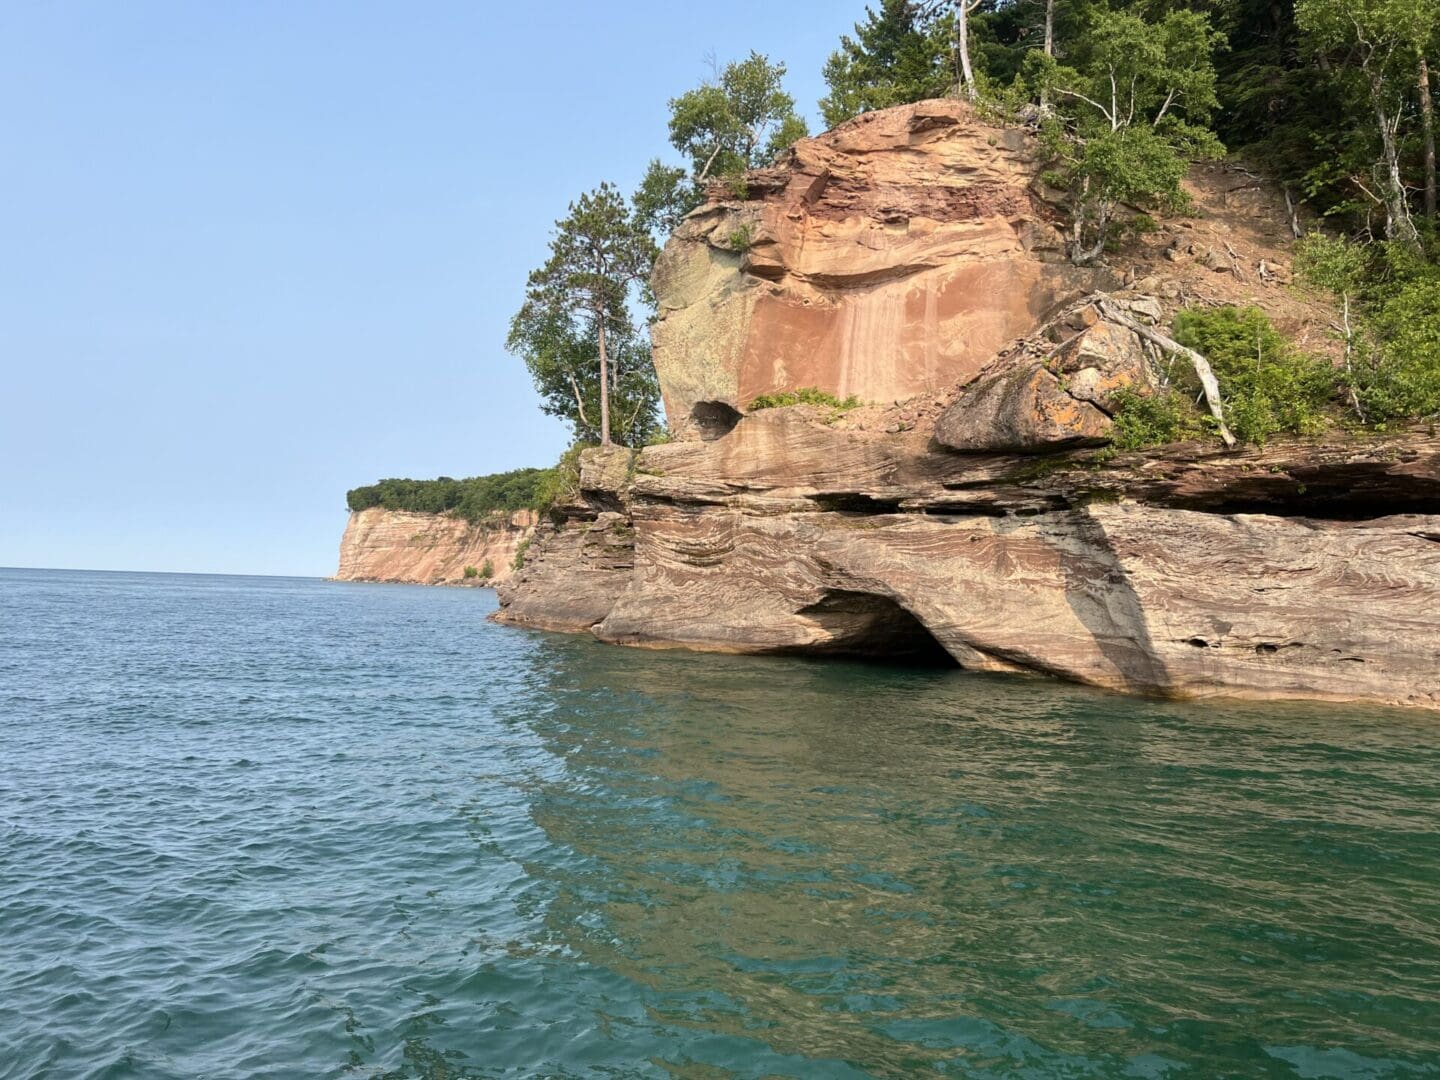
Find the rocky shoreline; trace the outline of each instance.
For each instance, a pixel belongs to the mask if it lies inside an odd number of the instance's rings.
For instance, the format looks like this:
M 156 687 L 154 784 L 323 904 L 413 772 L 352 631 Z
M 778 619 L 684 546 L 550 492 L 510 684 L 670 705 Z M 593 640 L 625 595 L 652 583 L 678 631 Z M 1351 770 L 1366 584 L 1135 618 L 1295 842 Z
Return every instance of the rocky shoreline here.
M 1311 698 L 1440 708 L 1440 441 L 1428 428 L 1376 437 L 1343 433 L 1227 450 L 1218 440 L 1121 453 L 1111 446 L 1117 392 L 1152 392 L 1164 369 L 1155 342 L 1179 304 L 1256 304 L 1307 349 L 1329 348 L 1328 310 L 1287 286 L 1289 228 L 1270 191 L 1219 171 L 1195 176 L 1196 218 L 1164 226 L 1106 269 L 1079 271 L 1063 263 L 1059 231 L 1024 136 L 988 126 L 956 102 L 929 102 L 871 114 L 797 147 L 784 164 L 751 176 L 746 198 L 719 190 L 676 231 L 656 269 L 655 360 L 676 442 L 639 451 L 587 451 L 576 494 L 539 526 L 524 568 L 498 587 L 502 623 L 588 633 L 613 644 L 765 654 L 850 655 L 949 663 L 973 670 L 1041 674 L 1124 692 L 1187 697 Z M 751 396 L 808 385 L 873 403 L 849 412 L 812 406 L 751 410 Z

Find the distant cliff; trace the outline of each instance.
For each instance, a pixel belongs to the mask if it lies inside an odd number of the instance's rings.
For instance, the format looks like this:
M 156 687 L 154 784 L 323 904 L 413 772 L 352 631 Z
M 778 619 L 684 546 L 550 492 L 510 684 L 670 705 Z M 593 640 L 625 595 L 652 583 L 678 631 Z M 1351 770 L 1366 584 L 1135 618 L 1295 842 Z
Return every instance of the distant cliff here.
M 341 544 L 336 580 L 460 585 L 490 585 L 506 580 L 513 572 L 517 550 L 532 534 L 536 518 L 532 511 L 522 510 L 496 515 L 475 525 L 451 514 L 411 512 L 374 507 L 351 513 Z M 487 563 L 492 571 L 490 578 L 483 577 Z M 467 578 L 467 567 L 474 570 Z

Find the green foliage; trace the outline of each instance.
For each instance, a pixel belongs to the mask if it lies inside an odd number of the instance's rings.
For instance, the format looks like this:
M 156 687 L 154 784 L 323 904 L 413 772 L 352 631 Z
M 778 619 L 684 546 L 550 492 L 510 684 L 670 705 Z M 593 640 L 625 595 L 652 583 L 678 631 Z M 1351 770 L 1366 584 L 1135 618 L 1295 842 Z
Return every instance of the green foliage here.
M 1317 231 L 1307 235 L 1296 244 L 1294 266 L 1296 273 L 1310 283 L 1332 292 L 1343 299 L 1354 299 L 1363 291 L 1369 271 L 1370 256 L 1363 246 L 1342 237 L 1333 237 Z
M 1373 353 L 1354 366 L 1350 378 L 1366 423 L 1383 429 L 1409 420 L 1434 418 L 1440 411 L 1440 268 L 1430 267 L 1395 285 L 1392 292 L 1377 304 L 1369 325 L 1375 342 Z
M 1363 245 L 1347 239 L 1315 233 L 1305 238 L 1297 248 L 1295 268 L 1303 280 L 1332 292 L 1341 303 L 1347 360 L 1343 379 L 1356 420 L 1379 430 L 1440 414 L 1440 268 L 1427 262 L 1403 244 Z
M 1224 149 L 1206 124 L 1218 102 L 1213 54 L 1225 41 L 1202 13 L 1177 9 L 1152 22 L 1134 12 L 1099 9 L 1072 50 L 1074 65 L 1062 65 L 1038 52 L 1027 57 L 1023 77 L 1056 108 L 1042 128 L 1042 142 L 1052 165 L 1047 179 L 1071 192 L 1075 218 L 1072 260 L 1087 263 L 1103 253 L 1119 203 L 1171 212 L 1184 211 L 1189 203 L 1180 185 L 1192 159 L 1218 156 Z
M 506 348 L 524 359 L 542 399 L 541 411 L 569 420 L 578 439 L 612 439 L 626 445 L 641 445 L 658 424 L 659 389 L 649 354 L 648 334 L 634 323 L 631 307 L 646 280 L 658 252 L 646 227 L 610 184 L 604 184 L 570 204 L 569 214 L 556 224 L 548 261 L 528 278 L 524 304 L 512 321 Z M 611 418 L 607 433 L 602 420 L 607 404 Z
M 783 90 L 784 63 L 771 63 L 768 58 L 752 51 L 747 59 L 726 65 L 714 80 L 671 100 L 670 143 L 691 163 L 691 175 L 698 186 L 712 177 L 732 176 L 767 163 L 806 133 L 803 120 L 795 112 L 793 98 Z
M 1208 429 L 1188 396 L 1174 389 L 1169 389 L 1153 395 L 1143 395 L 1123 387 L 1112 396 L 1114 426 L 1112 436 L 1114 445 L 1120 449 L 1132 450 L 1205 437 Z
M 748 169 L 767 164 L 808 132 L 804 120 L 795 111 L 793 98 L 782 89 L 786 67 L 752 51 L 747 59 L 726 65 L 712 79 L 670 101 L 670 144 L 688 161 L 685 167 L 668 166 L 657 159 L 651 162 L 633 198 L 636 220 L 660 242 L 675 229 L 684 216 L 703 202 L 709 182 L 725 180 L 735 198 L 747 198 L 742 175 Z
M 1346 117 L 1364 137 L 1372 162 L 1370 185 L 1352 176 L 1353 187 L 1384 207 L 1386 236 L 1418 252 L 1422 243 L 1410 209 L 1410 194 L 1403 175 L 1405 153 L 1398 136 L 1402 116 L 1410 112 L 1411 91 L 1417 89 L 1417 66 L 1440 38 L 1440 6 L 1432 0 L 1295 0 L 1295 19 L 1305 46 L 1321 68 L 1334 71 L 1333 84 L 1348 89 Z M 1363 99 L 1368 108 L 1357 108 Z
M 466 565 L 463 569 L 463 578 L 467 580 L 477 578 L 479 575 L 479 570 L 472 565 Z
M 802 405 L 814 405 L 845 411 L 859 407 L 863 403 L 854 394 L 842 400 L 833 394 L 814 387 L 803 387 L 793 391 L 785 391 L 757 396 L 750 402 L 748 411 L 752 412 L 766 409 Z
M 547 470 L 528 468 L 459 480 L 446 477 L 430 480 L 389 479 L 350 490 L 345 498 L 350 511 L 359 511 L 375 507 L 395 510 L 454 515 L 474 524 L 488 519 L 498 513 L 507 513 L 534 505 L 539 491 L 546 482 Z
M 486 580 L 493 578 L 495 572 L 493 563 L 490 559 L 486 559 L 478 572 L 481 579 Z
M 683 168 L 667 166 L 658 159 L 652 159 L 632 200 L 637 222 L 655 237 L 663 239 L 675 230 L 683 217 L 703 202 L 703 193 L 688 181 L 687 171 Z
M 747 222 L 742 224 L 730 232 L 727 238 L 727 246 L 732 252 L 742 253 L 749 250 L 753 243 L 753 234 L 751 225 Z
M 564 452 L 555 466 L 546 471 L 536 486 L 533 508 L 543 516 L 578 496 L 580 477 L 580 456 L 582 451 L 594 445 L 578 441 Z
M 1278 332 L 1258 307 L 1186 308 L 1175 316 L 1173 331 L 1176 341 L 1203 354 L 1210 362 L 1219 384 L 1227 423 L 1239 440 L 1259 446 L 1276 433 L 1315 434 L 1323 429 L 1337 392 L 1338 372 L 1327 360 L 1299 351 Z M 1149 396 L 1124 388 L 1114 396 L 1114 446 L 1127 450 L 1204 437 L 1214 432 L 1214 421 L 1195 406 L 1198 387 L 1189 373 L 1175 385 Z
M 1313 434 L 1323 429 L 1337 386 L 1337 372 L 1329 362 L 1296 349 L 1274 329 L 1265 313 L 1256 307 L 1188 308 L 1176 314 L 1173 333 L 1177 341 L 1201 353 L 1209 360 L 1220 386 L 1227 422 L 1238 439 L 1258 446 L 1276 433 Z
M 516 571 L 523 569 L 526 559 L 526 555 L 533 541 L 533 536 L 526 536 L 517 543 L 515 554 L 512 563 L 512 569 Z
M 860 113 L 943 95 L 954 80 L 949 64 L 950 42 L 954 32 L 954 15 L 926 16 L 912 0 L 882 0 L 879 11 L 867 6 L 865 21 L 855 24 L 855 37 L 842 36 L 840 46 L 825 63 L 824 77 L 830 93 L 818 103 L 827 126 L 832 128 Z

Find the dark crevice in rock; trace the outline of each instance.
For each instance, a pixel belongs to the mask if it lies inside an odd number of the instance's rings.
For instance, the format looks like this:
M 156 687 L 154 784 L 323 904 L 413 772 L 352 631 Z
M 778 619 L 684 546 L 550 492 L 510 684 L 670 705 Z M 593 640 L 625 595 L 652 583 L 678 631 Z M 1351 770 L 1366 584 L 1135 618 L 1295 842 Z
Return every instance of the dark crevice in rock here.
M 828 636 L 824 642 L 780 650 L 786 655 L 839 656 L 913 666 L 954 668 L 960 666 L 916 616 L 891 598 L 876 594 L 838 589 L 828 591 L 822 599 L 801 609 L 798 614 L 815 622 Z
M 730 433 L 742 418 L 743 414 L 729 403 L 722 401 L 699 401 L 692 407 L 690 416 L 696 432 L 703 441 L 713 441 Z
M 1360 522 L 1405 515 L 1440 515 L 1440 499 L 1421 497 L 1417 498 L 1369 497 L 1358 495 L 1334 494 L 1308 497 L 1270 498 L 1265 497 L 1198 499 L 1138 499 L 1134 501 L 1170 508 L 1222 515 L 1252 514 L 1321 521 Z
M 958 519 L 980 517 L 1004 518 L 1010 514 L 1011 509 L 999 505 L 983 503 L 932 503 L 922 508 L 921 512 L 927 516 Z
M 819 509 L 827 511 L 872 514 L 893 514 L 901 512 L 901 501 L 897 499 L 884 499 L 856 492 L 831 493 L 811 495 L 810 499 Z

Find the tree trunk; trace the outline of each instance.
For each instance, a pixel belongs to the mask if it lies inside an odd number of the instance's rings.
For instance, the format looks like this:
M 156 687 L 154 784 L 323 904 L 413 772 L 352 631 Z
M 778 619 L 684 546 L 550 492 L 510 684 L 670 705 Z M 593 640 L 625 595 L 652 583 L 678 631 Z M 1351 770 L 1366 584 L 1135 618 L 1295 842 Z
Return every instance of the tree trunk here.
M 977 94 L 976 87 L 968 49 L 968 21 L 969 13 L 972 8 L 972 0 L 960 0 L 958 6 L 958 24 L 957 29 L 958 45 L 961 68 L 961 82 L 963 91 L 968 100 L 975 101 Z
M 1043 53 L 1048 58 L 1054 58 L 1054 21 L 1056 0 L 1045 0 L 1044 34 Z M 1039 102 L 1042 111 L 1047 110 L 1049 105 L 1048 85 L 1042 85 Z
M 1368 79 L 1377 122 L 1380 131 L 1385 162 L 1386 175 L 1384 198 L 1387 214 L 1387 238 L 1397 240 L 1417 251 L 1420 247 L 1420 239 L 1410 213 L 1399 162 L 1399 152 L 1394 130 L 1390 124 L 1384 101 L 1384 81 L 1382 75 L 1372 67 L 1368 56 L 1363 66 Z
M 1433 222 L 1437 209 L 1437 181 L 1436 150 L 1434 130 L 1434 114 L 1431 94 L 1430 75 L 1426 57 L 1422 54 L 1419 59 L 1418 84 L 1423 135 L 1424 195 L 1424 212 Z
M 606 338 L 603 311 L 598 320 L 598 336 L 600 375 L 600 413 L 601 445 L 607 448 L 611 443 L 609 415 L 610 417 L 609 396 L 609 376 Z
M 1216 423 L 1219 435 L 1227 447 L 1235 447 L 1236 441 L 1225 421 L 1221 394 L 1218 383 L 1208 359 L 1196 351 L 1180 344 L 1173 339 L 1148 326 L 1137 322 L 1111 303 L 1101 299 L 1098 305 L 1103 318 L 1126 327 L 1139 336 L 1165 351 L 1182 357 L 1188 360 L 1201 384 L 1209 410 Z

